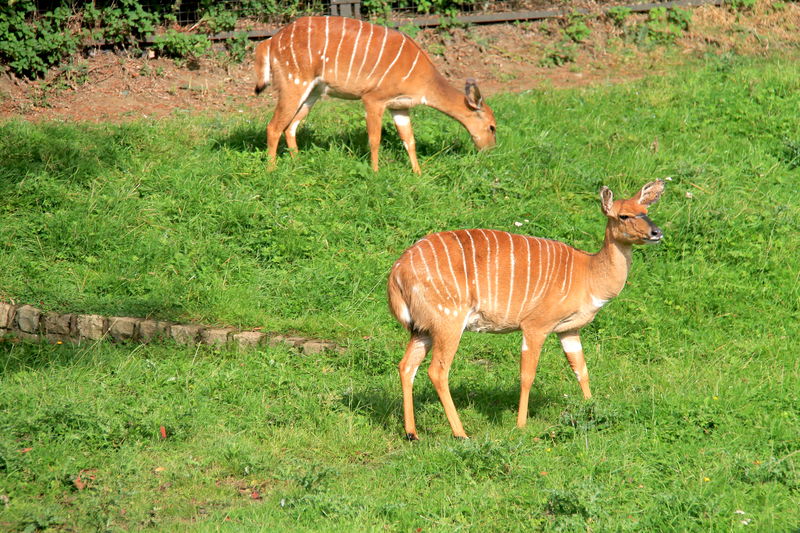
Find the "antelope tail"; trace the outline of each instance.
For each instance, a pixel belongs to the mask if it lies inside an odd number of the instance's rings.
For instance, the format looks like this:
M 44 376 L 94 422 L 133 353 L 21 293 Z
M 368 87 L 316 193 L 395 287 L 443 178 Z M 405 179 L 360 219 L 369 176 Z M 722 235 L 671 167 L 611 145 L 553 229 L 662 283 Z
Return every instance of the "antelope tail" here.
M 258 95 L 270 84 L 270 38 L 259 43 L 255 49 L 255 67 L 256 77 L 255 94 Z
M 403 326 L 410 331 L 414 331 L 414 325 L 410 313 L 409 306 L 404 295 L 398 276 L 399 273 L 393 270 L 389 277 L 388 290 L 389 307 L 392 313 Z

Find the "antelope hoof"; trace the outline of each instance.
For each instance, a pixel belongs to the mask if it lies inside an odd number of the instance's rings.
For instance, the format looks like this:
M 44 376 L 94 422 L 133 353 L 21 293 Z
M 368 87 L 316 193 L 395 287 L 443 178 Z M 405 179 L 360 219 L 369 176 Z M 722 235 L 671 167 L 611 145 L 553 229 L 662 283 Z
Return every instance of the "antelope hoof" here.
M 415 432 L 414 434 L 410 432 L 406 434 L 406 438 L 407 440 L 412 442 L 420 440 L 419 439 Z
M 466 435 L 454 435 L 454 438 L 460 441 L 466 441 L 471 440 L 469 439 L 471 438 Z

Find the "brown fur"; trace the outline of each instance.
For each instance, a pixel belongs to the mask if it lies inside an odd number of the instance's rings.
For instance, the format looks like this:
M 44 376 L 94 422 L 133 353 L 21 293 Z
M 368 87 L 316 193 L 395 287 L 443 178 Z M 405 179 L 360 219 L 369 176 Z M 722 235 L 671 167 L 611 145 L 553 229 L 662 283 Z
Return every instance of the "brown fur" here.
M 386 108 L 390 110 L 415 172 L 420 173 L 408 111 L 411 107 L 422 104 L 431 106 L 459 121 L 469 132 L 478 149 L 495 145 L 496 123 L 491 109 L 484 103 L 474 80 L 468 80 L 463 93 L 453 88 L 437 70 L 425 52 L 409 37 L 395 30 L 354 19 L 339 17 L 302 17 L 284 27 L 270 39 L 259 44 L 255 50 L 256 93 L 263 91 L 269 76 L 279 99 L 275 111 L 267 127 L 268 154 L 270 165 L 274 166 L 279 140 L 283 133 L 292 156 L 297 152 L 296 129 L 322 94 L 348 99 L 361 99 L 365 105 L 372 166 L 377 171 L 382 116 Z
M 390 311 L 412 335 L 399 367 L 403 394 L 406 435 L 416 440 L 412 393 L 413 377 L 429 349 L 432 353 L 429 375 L 438 393 L 455 437 L 466 437 L 450 395 L 448 381 L 449 369 L 464 330 L 504 333 L 521 329 L 524 340 L 521 361 L 521 390 L 517 424 L 522 427 L 526 423 L 529 391 L 534 379 L 541 347 L 547 335 L 553 332 L 558 333 L 568 360 L 575 372 L 585 397 L 591 397 L 587 371 L 579 336 L 580 328 L 591 322 L 599 309 L 623 289 L 630 266 L 632 245 L 660 241 L 662 233 L 646 216 L 648 207 L 659 199 L 665 182 L 659 180 L 646 184 L 633 198 L 614 201 L 612 192 L 604 186 L 600 192 L 601 208 L 607 219 L 604 246 L 597 254 L 590 254 L 556 241 L 483 229 L 450 231 L 428 235 L 406 250 L 393 266 L 388 285 Z

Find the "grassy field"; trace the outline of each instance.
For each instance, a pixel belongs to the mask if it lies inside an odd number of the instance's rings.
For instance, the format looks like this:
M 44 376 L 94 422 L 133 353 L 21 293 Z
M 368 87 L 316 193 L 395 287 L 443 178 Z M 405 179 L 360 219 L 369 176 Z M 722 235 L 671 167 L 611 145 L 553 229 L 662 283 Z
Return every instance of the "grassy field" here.
M 325 336 L 346 345 L 346 353 L 307 357 L 279 347 L 244 353 L 163 345 L 121 346 L 104 343 L 73 347 L 0 342 L 0 530 L 218 529 L 396 531 L 509 530 L 614 530 L 791 531 L 800 527 L 800 368 L 796 352 L 800 314 L 800 62 L 723 56 L 677 72 L 624 85 L 503 95 L 490 99 L 499 122 L 499 147 L 478 155 L 460 125 L 428 109 L 413 113 L 423 176 L 412 175 L 397 134 L 387 125 L 379 174 L 370 171 L 361 107 L 331 100 L 317 106 L 299 136 L 301 155 L 293 160 L 283 154 L 277 171 L 266 174 L 263 132 L 269 109 L 232 116 L 186 116 L 116 125 L 0 123 L 0 297 L 55 310 L 154 317 Z M 666 233 L 661 246 L 636 249 L 628 287 L 582 332 L 595 399 L 585 403 L 554 338 L 546 343 L 532 395 L 528 428 L 515 429 L 520 335 L 465 335 L 451 375 L 453 396 L 471 440 L 455 441 L 428 378 L 416 380 L 419 443 L 404 442 L 397 365 L 406 337 L 386 308 L 385 277 L 400 252 L 429 231 L 484 226 L 555 238 L 594 252 L 600 246 L 604 227 L 596 190 L 606 184 L 619 196 L 633 193 L 649 179 L 672 179 L 650 216 Z

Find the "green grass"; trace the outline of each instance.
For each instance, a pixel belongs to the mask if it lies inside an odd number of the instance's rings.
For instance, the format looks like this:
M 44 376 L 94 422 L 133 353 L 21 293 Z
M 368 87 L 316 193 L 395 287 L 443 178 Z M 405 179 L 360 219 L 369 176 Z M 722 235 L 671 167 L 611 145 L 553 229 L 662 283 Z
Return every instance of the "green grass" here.
M 800 121 L 800 66 L 793 60 L 724 57 L 666 76 L 624 85 L 497 96 L 490 101 L 499 120 L 499 147 L 476 154 L 460 125 L 430 110 L 416 110 L 413 117 L 424 175 L 414 176 L 393 127 L 387 126 L 379 174 L 370 172 L 361 108 L 330 100 L 317 106 L 299 135 L 300 157 L 281 156 L 277 172 L 265 173 L 263 131 L 267 115 L 184 117 L 116 125 L 0 123 L 0 296 L 54 310 L 142 316 L 298 332 L 332 338 L 347 346 L 347 352 L 310 358 L 277 347 L 244 353 L 163 345 L 136 347 L 101 344 L 76 347 L 0 343 L 0 529 L 402 530 L 740 530 L 791 530 L 800 526 L 800 371 L 796 352 L 800 315 Z M 648 180 L 670 176 L 671 182 L 650 216 L 666 233 L 662 245 L 637 249 L 627 288 L 582 332 L 595 399 L 585 403 L 554 339 L 546 343 L 532 395 L 528 428 L 515 429 L 520 335 L 465 335 L 450 378 L 454 397 L 471 441 L 454 441 L 435 393 L 424 375 L 416 383 L 419 444 L 403 442 L 397 364 L 406 338 L 386 309 L 385 277 L 401 250 L 429 231 L 468 227 L 507 229 L 558 239 L 594 252 L 604 231 L 596 190 L 606 184 L 619 196 L 631 194 Z

